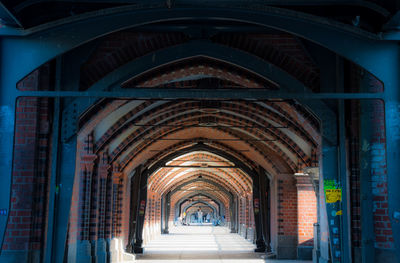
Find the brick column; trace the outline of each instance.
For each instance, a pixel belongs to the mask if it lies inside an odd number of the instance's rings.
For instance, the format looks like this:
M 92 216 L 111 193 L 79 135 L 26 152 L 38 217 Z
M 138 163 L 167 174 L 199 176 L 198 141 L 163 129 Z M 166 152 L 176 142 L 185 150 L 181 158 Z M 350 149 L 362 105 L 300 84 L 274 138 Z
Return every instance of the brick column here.
M 98 170 L 98 174 L 97 205 L 98 220 L 97 223 L 97 244 L 96 248 L 97 254 L 97 263 L 105 263 L 107 260 L 107 254 L 106 247 L 107 249 L 106 232 L 106 209 L 107 187 L 107 180 L 109 173 L 110 166 L 109 162 L 108 149 L 107 149 L 101 153 L 99 163 Z
M 298 247 L 311 247 L 306 249 L 300 248 L 298 250 L 298 257 L 301 258 L 303 253 L 311 253 L 312 248 L 313 244 L 314 232 L 313 226 L 317 221 L 317 202 L 315 193 L 313 185 L 309 175 L 305 174 L 295 174 L 297 191 L 297 200 L 298 234 Z
M 80 183 L 79 214 L 79 230 L 78 234 L 79 236 L 78 240 L 80 241 L 77 248 L 77 262 L 91 262 L 92 258 L 91 255 L 90 232 L 91 195 L 92 189 L 92 179 L 95 161 L 97 159 L 97 155 L 93 154 L 93 139 L 92 135 L 88 135 L 85 141 L 85 145 L 84 152 L 81 157 L 80 170 L 81 170 L 80 175 L 81 178 Z
M 111 231 L 110 238 L 111 238 L 110 243 L 110 252 L 109 250 L 111 262 L 117 262 L 119 258 L 119 252 L 115 249 L 123 244 L 115 238 L 120 237 L 121 229 L 121 215 L 120 215 L 122 203 L 121 201 L 122 195 L 122 190 L 123 174 L 120 170 L 119 164 L 114 162 L 113 165 L 113 170 L 111 176 L 111 192 L 110 194 L 111 198 L 110 203 L 111 201 L 110 222 L 111 220 L 110 233 Z
M 113 211 L 112 216 L 113 228 L 112 226 L 113 232 L 113 237 L 117 237 L 120 235 L 121 229 L 121 217 L 120 213 L 122 202 L 121 204 L 122 184 L 122 172 L 119 171 L 119 165 L 114 165 L 113 172 L 112 171 L 113 187 Z

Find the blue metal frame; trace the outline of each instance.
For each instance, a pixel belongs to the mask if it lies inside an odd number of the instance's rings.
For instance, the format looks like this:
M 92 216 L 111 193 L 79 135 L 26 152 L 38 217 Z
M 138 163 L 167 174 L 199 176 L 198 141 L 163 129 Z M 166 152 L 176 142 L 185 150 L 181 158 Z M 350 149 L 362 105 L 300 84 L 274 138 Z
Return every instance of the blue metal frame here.
M 196 20 L 200 19 L 222 21 L 243 22 L 284 31 L 304 38 L 321 45 L 349 59 L 362 66 L 381 79 L 385 80 L 385 70 L 378 66 L 391 61 L 392 51 L 397 49 L 396 42 L 379 41 L 380 37 L 350 26 L 327 21 L 317 17 L 272 7 L 265 7 L 261 9 L 251 9 L 242 4 L 241 9 L 213 7 L 198 7 L 194 8 L 176 7 L 172 9 L 158 8 L 141 10 L 131 7 L 119 8 L 111 10 L 64 20 L 49 27 L 41 27 L 20 32 L 26 38 L 16 37 L 3 37 L 3 53 L 12 54 L 14 59 L 9 61 L 8 67 L 17 69 L 13 77 L 15 83 L 45 62 L 76 47 L 106 34 L 127 28 L 159 22 L 170 21 Z M 19 61 L 26 62 L 21 65 Z
M 377 35 L 370 34 L 356 28 L 322 20 L 316 17 L 271 7 L 258 8 L 242 6 L 243 9 L 220 7 L 218 5 L 206 7 L 189 7 L 176 5 L 173 9 L 157 8 L 140 10 L 130 7 L 111 10 L 65 20 L 47 27 L 46 26 L 10 34 L 10 29 L 0 29 L 2 37 L 0 44 L 1 52 L 1 95 L 0 99 L 1 111 L 1 127 L 6 127 L 1 132 L 2 143 L 0 168 L 6 176 L 2 176 L 0 184 L 11 185 L 11 169 L 13 146 L 13 132 L 15 108 L 15 100 L 17 96 L 44 96 L 57 97 L 66 96 L 77 97 L 81 96 L 98 97 L 146 97 L 159 98 L 163 97 L 178 98 L 208 98 L 212 96 L 216 98 L 237 98 L 245 93 L 237 92 L 227 95 L 218 90 L 210 95 L 209 91 L 185 91 L 177 92 L 173 90 L 148 90 L 108 92 L 16 92 L 16 83 L 29 73 L 44 63 L 70 50 L 94 39 L 109 33 L 128 28 L 163 21 L 206 20 L 243 22 L 284 31 L 317 43 L 334 52 L 360 65 L 385 83 L 385 91 L 383 95 L 377 94 L 292 94 L 285 92 L 256 91 L 246 98 L 297 98 L 311 109 L 323 121 L 324 151 L 323 159 L 324 167 L 323 178 L 336 178 L 337 168 L 326 167 L 337 157 L 335 148 L 337 141 L 335 135 L 336 117 L 319 99 L 370 98 L 381 98 L 385 99 L 387 138 L 387 153 L 389 210 L 397 253 L 400 259 L 400 226 L 398 218 L 394 218 L 400 211 L 400 193 L 398 189 L 400 178 L 396 175 L 399 170 L 400 142 L 398 130 L 400 124 L 399 111 L 400 100 L 399 87 L 399 75 L 400 63 L 399 48 L 396 41 L 385 41 Z M 9 207 L 10 189 L 3 189 L 1 207 Z M 0 218 L 0 233 L 3 238 L 6 224 L 5 216 Z M 65 154 L 72 154 L 73 143 L 64 145 Z M 70 193 L 65 192 L 62 201 L 68 203 L 72 194 L 72 188 Z M 301 85 L 295 85 L 292 91 L 305 92 Z M 60 243 L 57 247 L 58 253 L 63 254 Z M 69 185 L 72 179 L 65 174 Z M 248 61 L 242 61 L 249 69 Z M 293 88 L 292 81 L 287 88 Z M 67 216 L 58 218 L 63 221 Z M 67 226 L 63 223 L 60 227 Z

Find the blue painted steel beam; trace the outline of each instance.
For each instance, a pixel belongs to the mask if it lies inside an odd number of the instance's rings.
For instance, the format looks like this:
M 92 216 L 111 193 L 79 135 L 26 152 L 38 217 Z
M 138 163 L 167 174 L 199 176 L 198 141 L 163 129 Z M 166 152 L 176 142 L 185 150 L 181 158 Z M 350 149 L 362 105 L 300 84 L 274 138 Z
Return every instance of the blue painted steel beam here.
M 51 262 L 63 262 L 68 229 L 69 214 L 71 205 L 73 188 L 75 174 L 76 146 L 77 139 L 76 136 L 67 141 L 60 144 L 60 165 L 58 170 L 57 191 L 55 210 L 54 224 L 56 227 L 53 235 L 54 237 L 52 260 Z
M 225 99 L 238 100 L 242 99 L 253 100 L 265 100 L 270 99 L 274 100 L 285 99 L 312 100 L 335 99 L 381 99 L 385 96 L 380 93 L 318 93 L 294 92 L 276 91 L 264 89 L 191 89 L 169 88 L 139 88 L 125 89 L 120 89 L 112 91 L 87 91 L 83 92 L 75 91 L 35 91 L 19 92 L 17 93 L 19 97 L 63 97 L 106 98 L 143 99 L 158 99 L 162 100 L 183 99 Z
M 0 26 L 3 27 L 9 27 L 7 26 L 16 27 L 22 27 L 22 25 L 21 23 L 15 16 L 4 4 L 0 2 Z
M 371 101 L 360 101 L 360 121 L 359 144 L 360 187 L 360 206 L 361 236 L 361 255 L 362 263 L 371 263 L 375 262 L 375 234 L 373 226 L 374 226 L 374 214 L 371 212 L 374 211 L 372 183 L 372 164 L 373 162 L 371 154 L 371 141 L 373 137 L 373 131 L 371 127 L 371 117 L 374 110 Z
M 58 194 L 57 190 L 58 177 L 59 157 L 60 159 L 59 150 L 59 144 L 61 137 L 61 125 L 60 127 L 61 119 L 61 98 L 54 98 L 54 110 L 52 127 L 51 150 L 51 162 L 49 186 L 48 204 L 47 234 L 45 248 L 44 262 L 51 262 L 54 260 L 53 255 L 53 249 L 55 241 L 54 231 L 56 227 L 54 223 L 55 221 L 56 209 L 56 199 Z M 56 64 L 56 85 L 56 90 L 59 90 L 61 86 L 61 67 L 62 61 L 59 57 Z
M 346 137 L 345 114 L 344 101 L 339 99 L 338 104 L 338 113 L 339 149 L 338 164 L 339 180 L 342 190 L 342 203 L 341 207 L 342 213 L 341 217 L 342 247 L 342 262 L 352 262 L 352 256 L 351 249 L 352 245 L 351 240 L 351 218 L 350 191 L 348 175 L 348 170 L 346 150 Z
M 218 21 L 227 21 L 248 23 L 284 31 L 317 43 L 333 51 L 362 66 L 382 80 L 387 80 L 387 72 L 379 65 L 391 64 L 393 49 L 397 48 L 394 42 L 383 41 L 376 35 L 370 34 L 357 28 L 340 24 L 313 16 L 271 7 L 254 7 L 243 5 L 239 8 L 222 8 L 215 4 L 215 7 L 182 7 L 176 6 L 172 9 L 159 8 L 140 10 L 130 7 L 120 8 L 94 13 L 78 18 L 71 18 L 54 24 L 49 28 L 39 27 L 29 31 L 23 31 L 21 35 L 27 35 L 23 38 L 19 37 L 3 37 L 3 53 L 12 54 L 14 60 L 8 60 L 8 67 L 16 70 L 12 76 L 14 83 L 45 62 L 82 44 L 104 35 L 120 30 L 153 23 L 167 21 L 182 21 L 203 19 Z M 24 61 L 23 65 L 18 61 Z
M 388 88 L 385 83 L 386 94 L 385 105 L 385 117 L 386 139 L 387 176 L 388 182 L 387 182 L 389 214 L 395 245 L 397 260 L 400 260 L 400 178 L 399 174 L 400 168 L 400 92 L 400 67 L 398 64 L 397 67 L 393 67 L 383 66 L 391 73 L 392 79 L 390 87 Z M 400 55 L 397 53 L 397 60 L 400 61 Z
M 0 216 L 0 251 L 3 245 L 5 230 L 6 230 L 10 209 L 10 202 L 12 178 L 13 154 L 14 131 L 15 117 L 15 112 L 16 100 L 13 96 L 11 89 L 0 89 L 0 171 L 2 171 L 2 175 L 0 177 L 0 185 L 4 186 L 0 192 L 0 208 L 3 212 Z

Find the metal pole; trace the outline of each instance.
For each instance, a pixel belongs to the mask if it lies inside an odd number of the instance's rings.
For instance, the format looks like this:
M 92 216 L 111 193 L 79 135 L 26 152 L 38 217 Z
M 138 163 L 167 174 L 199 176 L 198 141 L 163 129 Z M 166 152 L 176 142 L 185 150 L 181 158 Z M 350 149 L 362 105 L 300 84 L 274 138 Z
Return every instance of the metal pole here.
M 340 175 L 340 181 L 342 192 L 342 214 L 341 219 L 342 243 L 341 241 L 342 249 L 342 261 L 348 263 L 352 263 L 351 248 L 351 233 L 350 208 L 349 196 L 350 192 L 348 179 L 347 172 L 347 162 L 346 147 L 345 114 L 344 101 L 339 99 L 338 104 L 338 109 L 339 117 L 338 115 L 339 141 L 339 157 L 338 168 Z
M 259 175 L 258 173 L 254 173 L 253 182 L 253 208 L 256 232 L 256 243 L 257 249 L 256 247 L 255 252 L 265 252 L 266 247 L 265 242 L 263 236 L 261 208 L 260 194 L 259 183 Z
M 60 99 L 56 98 L 54 101 L 54 112 L 52 130 L 52 141 L 51 156 L 52 154 L 51 163 L 51 168 L 49 196 L 48 222 L 47 228 L 46 249 L 44 262 L 52 262 L 54 235 L 54 221 L 56 208 L 55 205 L 55 200 L 58 193 L 57 190 L 57 178 L 59 155 L 59 150 L 60 128 L 59 122 L 60 116 Z
M 372 110 L 368 102 L 369 101 L 360 101 L 360 143 L 359 141 L 360 149 L 360 182 L 361 194 L 360 198 L 361 204 L 361 235 L 362 241 L 361 245 L 362 257 L 362 263 L 370 263 L 375 262 L 375 250 L 374 245 L 375 235 L 374 235 L 373 200 L 371 182 L 371 161 L 370 150 L 368 145 L 371 141 L 370 111 Z
M 134 253 L 138 254 L 142 254 L 143 252 L 142 244 L 143 242 L 143 229 L 145 217 L 146 204 L 147 200 L 147 184 L 148 174 L 147 170 L 140 172 L 140 181 L 139 196 L 138 200 L 139 202 L 137 211 L 136 222 L 135 242 L 134 247 Z

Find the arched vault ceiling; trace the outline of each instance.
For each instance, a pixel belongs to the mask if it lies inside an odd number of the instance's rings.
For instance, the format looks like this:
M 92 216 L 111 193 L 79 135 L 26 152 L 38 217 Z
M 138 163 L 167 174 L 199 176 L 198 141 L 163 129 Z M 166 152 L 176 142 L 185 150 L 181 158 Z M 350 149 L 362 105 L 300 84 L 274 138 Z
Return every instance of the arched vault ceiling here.
M 85 124 L 82 129 L 85 133 L 93 131 L 96 151 L 106 149 L 113 160 L 121 164 L 122 169 L 131 170 L 139 164 L 143 164 L 157 156 L 164 150 L 185 141 L 187 144 L 203 141 L 210 143 L 219 143 L 222 148 L 230 148 L 246 158 L 245 162 L 256 168 L 252 162 L 258 163 L 272 174 L 295 172 L 299 167 L 310 166 L 312 154 L 318 147 L 319 137 L 317 128 L 310 114 L 306 115 L 307 111 L 290 101 L 268 101 L 260 102 L 238 101 L 186 101 L 182 100 L 172 101 L 149 100 L 143 101 L 130 101 L 116 100 L 116 103 L 108 103 L 98 114 L 101 118 L 95 116 L 91 118 L 84 116 L 89 120 L 89 124 Z
M 200 182 L 204 183 L 204 180 L 208 180 L 220 185 L 224 185 L 225 189 L 230 189 L 237 193 L 245 192 L 250 190 L 252 186 L 252 181 L 249 175 L 245 174 L 241 169 L 235 168 L 212 168 L 212 166 L 230 166 L 234 167 L 235 164 L 215 154 L 203 151 L 199 151 L 181 155 L 165 164 L 169 166 L 180 166 L 178 167 L 170 168 L 165 167 L 159 169 L 149 177 L 149 186 L 151 190 L 159 193 L 163 193 L 173 189 L 174 185 L 181 184 L 184 182 L 188 182 L 188 179 L 192 180 L 197 177 L 205 178 Z M 199 166 L 199 168 L 189 168 L 186 166 Z

